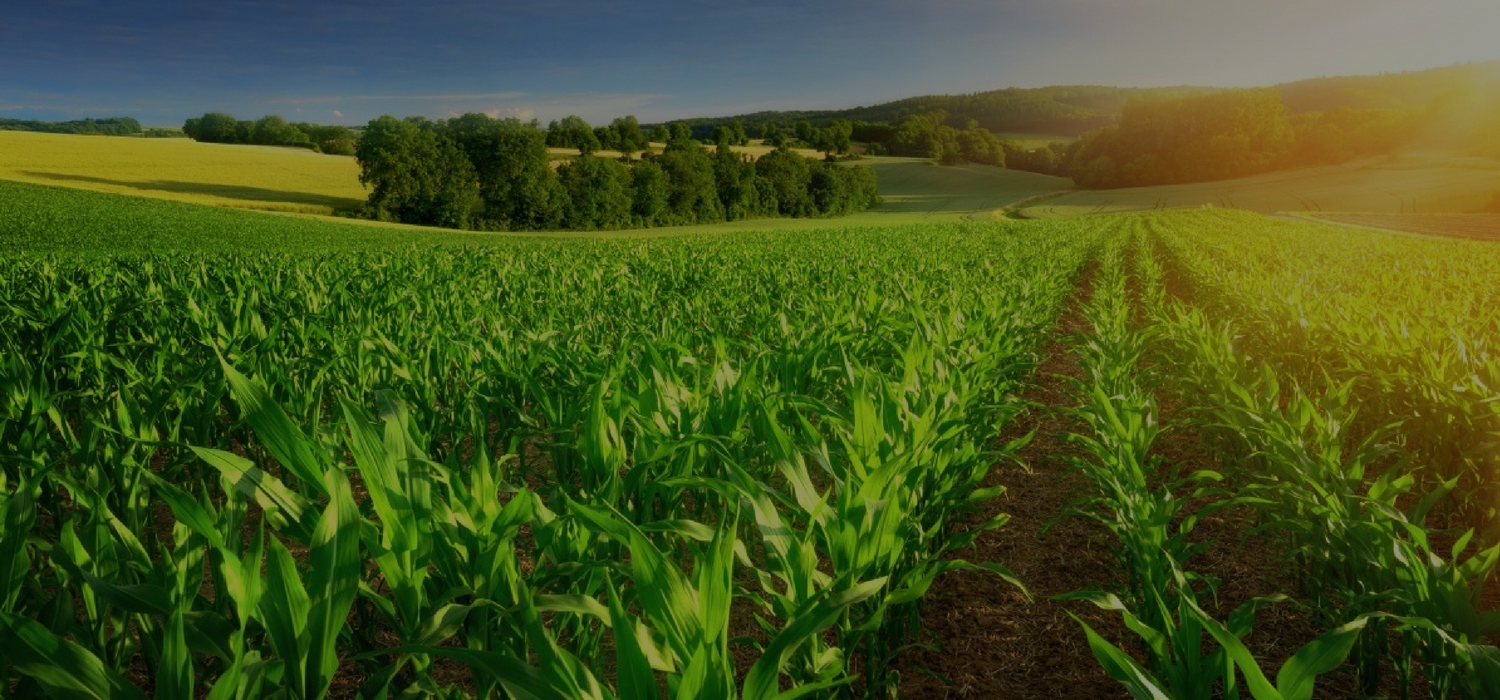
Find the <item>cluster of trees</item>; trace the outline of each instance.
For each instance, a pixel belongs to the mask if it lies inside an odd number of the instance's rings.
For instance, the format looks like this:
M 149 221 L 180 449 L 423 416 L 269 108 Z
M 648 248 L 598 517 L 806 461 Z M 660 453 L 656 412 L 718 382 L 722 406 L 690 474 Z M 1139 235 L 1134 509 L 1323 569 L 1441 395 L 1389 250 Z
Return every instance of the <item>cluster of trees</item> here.
M 736 119 L 729 124 L 715 127 L 710 137 L 710 141 L 716 145 L 727 145 L 748 146 L 750 140 L 744 121 Z M 784 140 L 774 146 L 784 145 Z
M 1007 168 L 1017 170 L 1063 177 L 1067 177 L 1069 173 L 1068 167 L 1073 142 L 1055 141 L 1038 147 L 1027 148 L 1011 142 L 1003 142 Z
M 893 154 L 933 158 L 944 164 L 958 164 L 964 162 L 993 165 L 1002 167 L 1006 165 L 1003 143 L 989 131 L 970 119 L 965 129 L 961 130 L 947 124 L 947 114 L 940 111 L 910 116 L 898 124 L 890 150 Z
M 142 133 L 142 127 L 136 119 L 128 117 L 113 117 L 115 118 L 92 119 L 53 122 L 13 119 L 0 119 L 0 130 L 41 132 L 46 133 L 92 135 L 137 135 Z
M 355 154 L 361 169 L 361 182 L 372 189 L 364 213 L 373 218 L 425 225 L 494 230 L 609 229 L 716 222 L 766 216 L 804 217 L 840 215 L 862 210 L 878 202 L 877 182 L 872 169 L 844 167 L 808 159 L 782 147 L 754 161 L 723 143 L 711 153 L 692 137 L 685 124 L 666 128 L 667 145 L 660 155 L 646 151 L 640 161 L 606 159 L 585 153 L 553 170 L 547 148 L 549 142 L 577 148 L 577 141 L 561 142 L 564 133 L 581 139 L 580 120 L 566 119 L 543 131 L 537 123 L 469 114 L 444 121 L 383 116 L 367 125 Z
M 357 137 L 348 127 L 333 125 L 319 125 L 302 122 L 290 123 L 280 116 L 268 115 L 254 121 L 237 120 L 234 116 L 219 112 L 211 112 L 199 117 L 187 119 L 182 129 L 187 136 L 201 142 L 301 147 L 332 155 L 354 155 Z
M 1155 185 L 1234 178 L 1269 171 L 1283 162 L 1293 149 L 1295 137 L 1288 111 L 1276 91 L 1269 89 L 1229 90 L 1195 97 L 1138 101 L 1125 106 L 1119 126 L 1105 128 L 1081 140 L 1070 162 L 1070 175 L 1083 188 L 1103 188 Z
M 968 120 L 964 128 L 960 129 L 951 125 L 951 118 L 945 111 L 934 111 L 907 116 L 894 126 L 881 122 L 858 122 L 852 124 L 852 138 L 866 144 L 866 152 L 875 155 L 886 154 L 935 159 L 946 166 L 968 162 L 1006 167 L 1007 155 L 1005 143 L 991 132 L 973 120 Z
M 649 150 L 649 142 L 637 118 L 633 115 L 615 119 L 608 126 L 592 127 L 580 117 L 571 115 L 562 120 L 552 122 L 547 126 L 545 143 L 548 147 L 575 148 L 585 156 L 601 150 L 619 151 L 628 161 L 633 154 Z

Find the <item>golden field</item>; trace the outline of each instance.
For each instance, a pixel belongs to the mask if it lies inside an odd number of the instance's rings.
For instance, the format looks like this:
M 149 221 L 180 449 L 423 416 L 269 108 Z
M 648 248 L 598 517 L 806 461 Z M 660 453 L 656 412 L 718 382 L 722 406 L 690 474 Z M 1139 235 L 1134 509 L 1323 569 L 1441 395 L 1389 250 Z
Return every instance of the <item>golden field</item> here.
M 68 135 L 0 131 L 0 179 L 61 186 L 219 206 L 328 215 L 361 204 L 368 194 L 358 181 L 358 168 L 353 157 L 323 155 L 296 148 L 198 143 L 188 139 L 156 139 Z

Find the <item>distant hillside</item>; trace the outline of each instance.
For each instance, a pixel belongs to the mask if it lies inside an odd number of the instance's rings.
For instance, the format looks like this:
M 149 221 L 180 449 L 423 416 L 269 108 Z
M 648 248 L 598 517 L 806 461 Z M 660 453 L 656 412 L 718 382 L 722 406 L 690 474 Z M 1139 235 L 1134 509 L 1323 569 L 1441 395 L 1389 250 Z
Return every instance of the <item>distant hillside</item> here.
M 788 124 L 804 121 L 821 128 L 836 120 L 896 123 L 911 115 L 942 111 L 948 113 L 948 124 L 963 129 L 971 120 L 995 133 L 1036 133 L 1068 138 L 1115 123 L 1124 104 L 1138 97 L 1211 93 L 1212 88 L 1190 87 L 1164 88 L 1126 88 L 1095 86 L 1059 86 L 1042 88 L 1012 88 L 962 95 L 933 95 L 913 97 L 886 103 L 840 110 L 768 111 L 742 115 L 679 120 L 693 127 L 695 135 L 711 133 L 714 127 L 731 124 L 736 118 L 751 126 L 767 123 Z
M 1487 91 L 1494 95 L 1500 86 L 1500 61 L 1478 62 L 1417 71 L 1358 76 L 1326 77 L 1298 81 L 1275 86 L 1288 109 L 1293 114 L 1342 108 L 1355 109 L 1379 109 L 1424 108 L 1453 95 Z
M 1012 88 L 961 95 L 928 95 L 842 110 L 765 111 L 740 115 L 679 120 L 694 128 L 695 137 L 707 137 L 715 127 L 740 120 L 752 128 L 765 123 L 788 125 L 802 120 L 821 128 L 838 119 L 896 124 L 908 116 L 935 111 L 947 112 L 949 125 L 963 129 L 970 120 L 995 133 L 1036 133 L 1071 138 L 1118 122 L 1126 103 L 1144 99 L 1171 99 L 1208 94 L 1220 90 L 1212 87 L 1128 88 L 1102 86 L 1060 86 L 1030 89 Z M 1500 95 L 1500 60 L 1407 72 L 1359 76 L 1321 77 L 1273 86 L 1292 115 L 1341 109 L 1425 109 L 1463 95 Z

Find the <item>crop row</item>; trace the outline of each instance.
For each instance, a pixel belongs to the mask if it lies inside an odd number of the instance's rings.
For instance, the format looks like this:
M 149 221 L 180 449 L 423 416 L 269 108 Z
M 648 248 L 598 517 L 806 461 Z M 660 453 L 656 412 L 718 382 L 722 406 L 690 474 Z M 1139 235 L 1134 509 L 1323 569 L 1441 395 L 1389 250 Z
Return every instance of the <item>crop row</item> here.
M 128 257 L 79 260 L 22 257 L 0 263 L 0 523 L 0 644 L 8 650 L 0 678 L 12 696 L 249 698 L 354 695 L 562 697 L 785 697 L 881 695 L 900 681 L 892 661 L 916 636 L 916 604 L 936 577 L 953 568 L 1005 569 L 955 558 L 979 531 L 1004 524 L 1003 515 L 961 530 L 957 518 L 1001 493 L 980 483 L 1004 447 L 994 437 L 1022 407 L 1016 391 L 1099 231 L 1071 226 L 1017 228 L 996 224 L 788 236 L 756 233 L 741 238 L 344 253 Z
M 1422 687 L 1433 697 L 1492 697 L 1500 684 L 1500 653 L 1490 643 L 1500 630 L 1500 613 L 1484 609 L 1483 586 L 1492 579 L 1500 550 L 1491 533 L 1453 523 L 1446 512 L 1493 518 L 1483 510 L 1492 488 L 1485 437 L 1494 438 L 1493 390 L 1487 388 L 1495 366 L 1484 348 L 1494 316 L 1478 309 L 1494 291 L 1478 277 L 1497 263 L 1492 251 L 1381 236 L 1354 239 L 1335 229 L 1281 229 L 1277 223 L 1246 219 L 1237 231 L 1218 217 L 1202 217 L 1197 229 L 1181 218 L 1170 227 L 1150 216 L 1140 221 L 1149 230 L 1138 267 L 1146 326 L 1156 338 L 1155 364 L 1171 369 L 1166 381 L 1220 460 L 1227 497 L 1254 509 L 1260 532 L 1281 552 L 1298 596 L 1330 634 L 1360 628 L 1351 653 L 1362 693 L 1376 695 L 1388 670 L 1405 697 Z M 1174 269 L 1184 276 L 1175 295 L 1156 290 Z M 1152 250 L 1158 241 L 1166 250 L 1166 271 Z
M 1237 351 L 1253 362 L 1264 361 L 1289 381 L 1300 385 L 1347 384 L 1360 410 L 1349 417 L 1363 433 L 1389 426 L 1391 442 L 1412 459 L 1411 471 L 1431 485 L 1458 478 L 1452 497 L 1441 509 L 1487 530 L 1491 540 L 1500 532 L 1500 400 L 1500 355 L 1495 344 L 1500 330 L 1500 255 L 1485 243 L 1425 239 L 1273 221 L 1244 215 L 1220 213 L 1195 215 L 1152 222 L 1175 272 L 1215 323 L 1234 322 Z

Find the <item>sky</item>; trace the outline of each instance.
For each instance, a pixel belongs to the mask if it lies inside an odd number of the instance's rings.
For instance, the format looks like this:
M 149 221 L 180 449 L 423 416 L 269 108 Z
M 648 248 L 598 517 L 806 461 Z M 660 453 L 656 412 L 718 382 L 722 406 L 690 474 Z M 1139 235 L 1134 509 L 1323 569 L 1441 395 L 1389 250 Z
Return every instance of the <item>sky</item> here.
M 149 126 L 179 126 L 188 117 L 221 110 L 247 120 L 274 113 L 295 121 L 360 125 L 382 114 L 439 118 L 473 111 L 547 121 L 575 113 L 594 123 L 633 113 L 646 122 L 777 109 L 840 109 L 912 96 L 1066 84 L 1152 87 L 1176 85 L 1257 86 L 1313 77 L 1415 70 L 1464 62 L 1500 59 L 1500 0 L 856 0 L 792 1 L 476 0 L 201 0 L 190 2 L 67 0 L 0 0 L 0 117 L 44 120 L 133 115 Z

